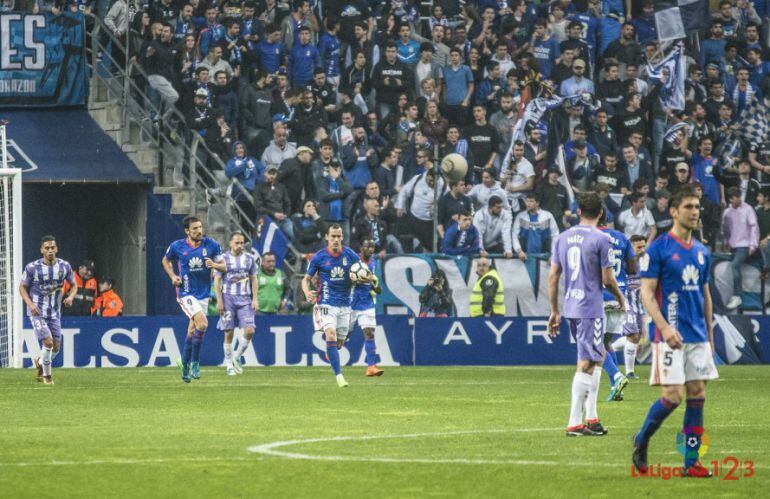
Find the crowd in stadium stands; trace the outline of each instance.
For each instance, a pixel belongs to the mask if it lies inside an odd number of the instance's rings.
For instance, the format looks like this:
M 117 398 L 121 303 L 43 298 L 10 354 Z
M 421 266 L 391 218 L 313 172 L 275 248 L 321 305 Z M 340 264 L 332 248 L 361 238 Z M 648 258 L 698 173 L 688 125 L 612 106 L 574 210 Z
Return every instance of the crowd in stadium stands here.
M 608 223 L 630 235 L 654 239 L 672 226 L 667 201 L 680 186 L 694 182 L 701 197 L 702 221 L 697 236 L 714 250 L 731 255 L 736 289 L 727 308 L 740 306 L 741 263 L 755 264 L 766 272 L 770 248 L 770 136 L 750 140 L 738 133 L 770 96 L 767 19 L 770 15 L 770 2 L 741 0 L 710 1 L 710 28 L 684 41 L 684 106 L 673 108 L 669 73 L 653 70 L 677 45 L 659 44 L 652 1 L 435 0 L 428 7 L 415 0 L 222 0 L 161 0 L 148 3 L 118 0 L 102 15 L 113 34 L 129 37 L 129 54 L 150 76 L 140 83 L 166 107 L 159 119 L 174 127 L 172 108 L 181 111 L 190 130 L 200 135 L 226 166 L 225 173 L 241 182 L 232 195 L 248 217 L 269 216 L 302 252 L 321 248 L 325 223 L 341 223 L 354 250 L 367 238 L 374 239 L 379 254 L 433 251 L 433 210 L 438 210 L 438 247 L 446 254 L 518 257 L 547 253 L 554 235 L 577 221 L 572 193 L 596 189 L 605 201 Z M 465 180 L 446 183 L 434 168 L 447 153 L 466 156 L 469 167 Z M 420 299 L 427 313 L 439 314 L 451 307 L 435 285 Z M 563 102 L 528 120 L 527 104 L 537 97 L 566 97 Z M 76 0 L 68 8 L 92 8 L 91 2 Z M 436 182 L 441 198 L 434 205 Z

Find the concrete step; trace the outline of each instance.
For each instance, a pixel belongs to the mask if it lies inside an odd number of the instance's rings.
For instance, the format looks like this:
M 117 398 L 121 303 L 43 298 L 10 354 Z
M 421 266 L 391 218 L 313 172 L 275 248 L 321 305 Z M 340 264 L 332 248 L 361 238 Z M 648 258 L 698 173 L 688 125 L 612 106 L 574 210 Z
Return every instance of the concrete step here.
M 189 214 L 191 205 L 191 193 L 190 189 L 182 187 L 154 187 L 154 194 L 170 194 L 172 198 L 171 214 Z

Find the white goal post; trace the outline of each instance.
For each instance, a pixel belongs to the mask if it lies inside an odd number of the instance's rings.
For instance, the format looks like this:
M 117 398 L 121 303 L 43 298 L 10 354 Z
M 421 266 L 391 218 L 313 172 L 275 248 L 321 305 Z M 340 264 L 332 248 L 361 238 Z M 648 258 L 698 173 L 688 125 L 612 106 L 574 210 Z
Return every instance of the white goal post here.
M 23 302 L 18 291 L 23 270 L 22 255 L 22 221 L 21 170 L 17 168 L 9 168 L 5 123 L 0 123 L 0 156 L 2 160 L 0 167 L 0 367 L 22 367 L 22 350 Z

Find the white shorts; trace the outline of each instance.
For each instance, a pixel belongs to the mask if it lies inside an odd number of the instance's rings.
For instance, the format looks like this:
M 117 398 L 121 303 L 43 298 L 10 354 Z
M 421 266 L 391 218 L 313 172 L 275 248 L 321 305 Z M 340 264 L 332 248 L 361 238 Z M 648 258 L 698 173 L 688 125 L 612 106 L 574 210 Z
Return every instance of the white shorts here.
M 650 385 L 684 385 L 687 381 L 710 380 L 718 378 L 718 373 L 714 362 L 711 348 L 709 342 L 693 343 L 685 343 L 682 349 L 673 349 L 663 341 L 652 344 L 652 360 L 650 380 Z
M 376 319 L 375 312 L 374 308 L 370 308 L 365 310 L 352 310 L 351 329 L 357 322 L 361 329 L 370 328 L 376 328 Z
M 622 334 L 623 325 L 626 319 L 626 312 L 623 310 L 612 308 L 605 308 L 606 327 L 604 332 L 607 334 Z M 617 302 L 607 302 L 607 304 L 617 304 Z
M 324 331 L 330 327 L 334 328 L 337 336 L 337 340 L 343 340 L 347 338 L 350 324 L 350 317 L 351 311 L 350 307 L 341 307 L 318 304 L 313 307 L 313 322 L 315 331 Z
M 209 298 L 199 300 L 192 296 L 186 296 L 177 299 L 184 313 L 191 319 L 199 312 L 205 315 L 208 309 Z

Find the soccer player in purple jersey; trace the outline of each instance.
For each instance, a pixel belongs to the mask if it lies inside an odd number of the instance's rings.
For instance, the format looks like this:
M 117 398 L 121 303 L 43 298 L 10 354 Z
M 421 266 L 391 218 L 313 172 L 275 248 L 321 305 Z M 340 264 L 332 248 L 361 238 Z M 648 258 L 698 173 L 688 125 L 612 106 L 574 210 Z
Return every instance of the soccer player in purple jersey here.
M 650 332 L 653 349 L 650 384 L 662 386 L 662 397 L 653 403 L 639 432 L 635 435 L 632 463 L 642 475 L 648 472 L 647 451 L 650 439 L 665 420 L 681 403 L 683 386 L 687 399 L 682 432 L 686 447 L 683 472 L 684 476 L 702 478 L 712 477 L 712 473 L 699 462 L 699 453 L 703 432 L 703 413 L 707 380 L 719 378 L 713 357 L 712 301 L 708 285 L 710 272 L 710 253 L 706 246 L 694 238 L 692 232 L 697 229 L 700 216 L 700 200 L 691 186 L 685 186 L 674 192 L 669 209 L 674 224 L 670 231 L 653 242 L 640 262 L 642 301 L 655 326 Z
M 258 309 L 258 296 L 257 265 L 254 256 L 244 252 L 245 236 L 242 232 L 236 231 L 231 236 L 229 241 L 230 251 L 223 254 L 223 260 L 227 269 L 224 273 L 215 270 L 214 277 L 214 287 L 217 299 L 217 310 L 221 316 L 217 326 L 219 330 L 224 331 L 224 339 L 223 348 L 228 376 L 234 376 L 243 372 L 240 359 L 251 341 L 255 330 L 254 321 L 255 313 Z M 232 343 L 235 326 L 243 329 L 243 335 L 233 356 Z
M 301 282 L 303 292 L 308 302 L 315 303 L 313 311 L 313 320 L 315 331 L 324 331 L 326 344 L 326 354 L 340 388 L 349 386 L 341 372 L 338 344 L 338 338 L 343 344 L 348 333 L 350 322 L 351 288 L 350 267 L 361 258 L 350 248 L 343 245 L 343 232 L 340 225 L 334 223 L 328 227 L 326 238 L 327 246 L 315 254 L 310 260 L 307 271 Z M 318 291 L 311 289 L 311 280 L 317 273 L 319 277 Z
M 551 307 L 549 322 L 550 336 L 558 336 L 561 322 L 558 300 L 559 280 L 564 271 L 565 278 L 564 315 L 567 319 L 570 332 L 577 342 L 577 368 L 573 379 L 570 416 L 566 432 L 566 436 L 600 436 L 608 433 L 599 420 L 596 407 L 601 371 L 596 368 L 603 363 L 605 352 L 604 340 L 605 322 L 602 286 L 609 290 L 621 309 L 625 307 L 624 298 L 615 279 L 613 264 L 613 250 L 610 237 L 597 229 L 597 225 L 603 211 L 602 202 L 596 193 L 590 192 L 579 196 L 578 202 L 580 223 L 559 235 L 554 241 L 549 279 L 549 299 Z M 586 424 L 583 424 L 583 409 L 585 405 Z
M 623 347 L 626 376 L 629 379 L 636 379 L 634 372 L 637 351 L 643 329 L 644 309 L 641 302 L 640 291 L 640 277 L 638 272 L 628 276 L 626 315 L 626 320 L 623 326 L 623 336 L 612 344 L 615 351 Z M 637 263 L 645 253 L 647 245 L 647 238 L 642 235 L 633 235 L 630 239 Z
M 177 300 L 180 306 L 189 319 L 187 334 L 182 359 L 182 380 L 187 383 L 194 379 L 200 379 L 200 352 L 203 338 L 208 326 L 206 315 L 211 285 L 211 269 L 225 271 L 226 267 L 221 257 L 221 248 L 215 240 L 205 236 L 202 223 L 197 217 L 189 216 L 182 219 L 187 238 L 172 242 L 162 260 L 163 267 L 177 291 Z M 178 266 L 178 275 L 174 269 L 174 265 Z
M 57 258 L 58 247 L 54 236 L 46 235 L 41 240 L 41 250 L 42 258 L 28 264 L 23 271 L 19 292 L 27 307 L 27 313 L 38 340 L 42 346 L 42 355 L 34 359 L 36 370 L 36 379 L 47 385 L 53 385 L 52 374 L 52 362 L 60 350 L 61 340 L 61 304 L 70 307 L 77 292 L 77 286 L 70 263 Z M 67 297 L 63 297 L 62 289 L 65 281 L 71 285 Z

